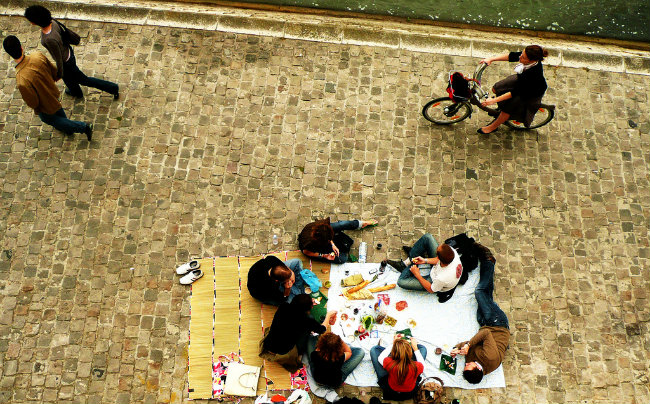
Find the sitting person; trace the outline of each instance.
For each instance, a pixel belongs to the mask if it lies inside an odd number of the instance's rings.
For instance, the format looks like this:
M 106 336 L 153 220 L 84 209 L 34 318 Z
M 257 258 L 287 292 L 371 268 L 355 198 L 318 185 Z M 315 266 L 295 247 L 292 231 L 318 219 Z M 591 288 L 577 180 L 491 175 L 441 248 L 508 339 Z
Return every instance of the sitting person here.
M 328 331 L 317 337 L 313 336 L 309 338 L 307 351 L 309 359 L 309 363 L 313 379 L 318 383 L 333 388 L 338 388 L 360 363 L 364 356 L 364 351 L 359 348 L 351 348 L 337 335 Z
M 354 241 L 342 231 L 347 230 L 354 230 L 377 225 L 377 220 L 367 221 L 354 220 L 340 221 L 330 223 L 330 217 L 322 220 L 318 220 L 305 226 L 298 237 L 299 247 L 303 254 L 313 259 L 338 264 L 343 264 L 349 260 L 349 253 Z
M 275 256 L 267 256 L 252 265 L 248 273 L 247 287 L 252 297 L 266 304 L 277 306 L 284 302 L 291 302 L 295 295 L 304 293 L 304 283 L 300 273 L 303 269 L 301 260 L 297 259 L 293 259 L 283 262 Z
M 318 323 L 310 314 L 313 304 L 311 296 L 304 294 L 299 294 L 289 303 L 282 303 L 275 314 L 271 326 L 266 328 L 264 336 L 260 343 L 260 352 L 259 356 L 266 360 L 279 363 L 290 373 L 294 373 L 303 366 L 300 357 L 306 348 L 307 340 L 312 332 L 320 334 L 325 332 L 330 319 L 336 312 L 328 312 L 323 323 Z
M 405 339 L 402 334 L 396 334 L 394 338 L 393 346 L 390 351 L 378 345 L 372 348 L 370 352 L 372 363 L 378 378 L 378 384 L 383 389 L 384 399 L 400 401 L 410 399 L 414 396 L 420 377 L 424 370 L 424 361 L 426 358 L 427 352 L 426 348 L 422 345 L 417 344 L 416 338 Z
M 404 246 L 403 248 L 409 256 L 405 261 L 398 261 L 388 260 L 387 263 L 402 273 L 397 284 L 402 288 L 410 290 L 425 290 L 430 293 L 437 293 L 439 302 L 443 303 L 451 298 L 463 272 L 463 267 L 459 256 L 455 249 L 444 243 L 439 245 L 430 233 L 425 233 L 411 248 Z M 423 269 L 430 268 L 430 272 L 423 276 L 419 265 L 423 265 Z
M 510 335 L 508 318 L 505 314 L 493 300 L 495 259 L 490 250 L 476 242 L 479 251 L 480 269 L 480 280 L 475 291 L 475 296 L 478 304 L 477 321 L 481 327 L 476 335 L 468 341 L 459 343 L 451 352 L 451 356 L 465 355 L 465 365 L 463 376 L 469 383 L 478 384 L 484 376 L 497 369 L 502 362 L 509 342 Z

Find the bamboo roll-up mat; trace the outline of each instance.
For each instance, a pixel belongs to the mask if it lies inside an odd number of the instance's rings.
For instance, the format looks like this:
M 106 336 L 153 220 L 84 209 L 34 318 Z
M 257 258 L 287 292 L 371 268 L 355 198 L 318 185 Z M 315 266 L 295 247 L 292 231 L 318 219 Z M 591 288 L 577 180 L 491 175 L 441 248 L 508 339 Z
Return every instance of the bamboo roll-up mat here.
M 212 398 L 212 363 L 213 357 L 214 289 L 214 262 L 211 258 L 200 260 L 200 268 L 204 273 L 203 277 L 192 284 L 190 305 L 191 309 L 191 319 L 189 329 L 190 342 L 188 348 L 188 363 L 189 399 Z
M 239 340 L 240 332 L 239 328 L 240 314 L 240 286 L 238 257 L 224 257 L 215 259 L 215 331 L 215 341 L 214 350 L 216 355 L 224 355 L 234 352 L 239 353 Z

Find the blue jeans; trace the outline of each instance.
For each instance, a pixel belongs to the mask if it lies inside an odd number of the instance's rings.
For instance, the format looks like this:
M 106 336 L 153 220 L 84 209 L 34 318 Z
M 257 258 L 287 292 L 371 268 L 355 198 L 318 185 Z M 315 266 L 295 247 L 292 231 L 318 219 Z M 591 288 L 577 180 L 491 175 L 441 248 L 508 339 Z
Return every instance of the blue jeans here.
M 66 61 L 63 62 L 63 75 L 62 79 L 72 95 L 76 97 L 82 97 L 83 93 L 80 85 L 99 89 L 100 90 L 114 95 L 119 92 L 119 88 L 116 83 L 87 76 L 78 68 L 72 47 L 69 47 L 70 51 L 70 58 Z
M 304 293 L 304 289 L 305 285 L 300 273 L 303 269 L 302 261 L 299 259 L 292 259 L 284 262 L 285 265 L 294 272 L 295 278 L 295 282 L 291 289 L 290 293 L 285 300 L 290 303 L 293 299 L 296 296 Z M 279 285 L 280 291 L 284 293 L 284 287 L 282 284 Z
M 352 353 L 350 358 L 344 362 L 341 369 L 342 375 L 342 381 L 344 382 L 347 378 L 361 362 L 365 354 L 363 350 L 359 348 L 350 347 Z M 306 353 L 309 359 L 308 358 L 311 367 L 311 355 L 315 350 L 319 336 L 310 336 L 307 342 L 307 346 Z
M 41 111 L 38 115 L 43 122 L 52 126 L 56 129 L 70 135 L 74 133 L 83 133 L 87 127 L 86 123 L 79 121 L 73 121 L 67 118 L 63 108 L 61 108 L 53 114 L 47 114 Z
M 356 230 L 361 228 L 361 222 L 358 220 L 346 220 L 342 221 L 337 221 L 330 224 L 335 234 L 341 232 L 345 230 Z M 339 256 L 334 259 L 331 263 L 338 264 L 343 264 L 347 262 L 349 257 L 349 250 L 342 249 L 342 247 L 337 245 L 340 251 Z
M 433 258 L 437 256 L 437 252 L 436 251 L 439 245 L 432 235 L 428 233 L 426 233 L 414 244 L 409 254 L 410 259 L 420 256 L 422 257 Z M 407 267 L 401 273 L 397 283 L 401 288 L 409 290 L 426 290 L 415 277 Z M 431 274 L 422 277 L 431 283 Z M 430 268 L 431 266 L 427 264 L 418 266 L 421 268 Z
M 475 290 L 475 295 L 478 305 L 477 316 L 477 320 L 480 326 L 495 326 L 509 328 L 509 323 L 506 315 L 493 300 L 494 282 L 494 263 L 487 260 L 480 260 L 480 280 Z
M 378 379 L 388 376 L 388 372 L 383 366 L 383 364 L 379 363 L 378 359 L 381 354 L 385 349 L 385 348 L 378 345 L 373 347 L 372 347 L 370 351 L 370 355 L 374 370 L 378 377 Z M 425 346 L 418 344 L 418 349 L 422 355 L 423 359 L 426 359 L 427 354 L 427 350 Z M 413 358 L 415 361 L 415 354 Z

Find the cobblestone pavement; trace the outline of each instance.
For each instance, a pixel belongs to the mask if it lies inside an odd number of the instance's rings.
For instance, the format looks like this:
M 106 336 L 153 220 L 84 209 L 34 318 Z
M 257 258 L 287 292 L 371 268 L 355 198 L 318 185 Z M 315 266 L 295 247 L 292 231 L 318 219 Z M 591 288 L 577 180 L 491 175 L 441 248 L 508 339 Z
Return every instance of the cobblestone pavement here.
M 384 251 L 371 250 L 369 260 L 378 261 L 428 231 L 442 239 L 465 230 L 495 251 L 497 258 L 496 300 L 510 317 L 513 338 L 504 363 L 507 389 L 448 392 L 465 403 L 620 403 L 648 403 L 650 352 L 649 257 L 650 77 L 547 66 L 548 102 L 558 104 L 558 118 L 542 130 L 519 134 L 504 128 L 489 137 L 474 132 L 489 119 L 482 113 L 454 127 L 436 127 L 421 118 L 420 108 L 432 95 L 444 95 L 446 73 L 453 69 L 472 70 L 478 60 L 381 48 L 320 43 L 214 32 L 74 21 L 68 24 L 84 36 L 76 54 L 83 71 L 119 82 L 123 93 L 118 102 L 91 89 L 82 102 L 63 96 L 63 105 L 73 118 L 95 122 L 95 136 L 90 144 L 81 136 L 70 138 L 40 123 L 15 90 L 14 67 L 5 53 L 1 70 L 0 115 L 0 249 L 0 403 L 186 402 L 188 289 L 178 284 L 172 268 L 191 257 L 262 253 L 270 250 L 272 233 L 281 234 L 281 248 L 296 249 L 296 233 L 312 218 L 378 218 L 382 226 L 353 235 L 373 245 L 381 241 Z M 30 50 L 36 46 L 39 32 L 19 17 L 0 17 L 1 34 L 16 33 Z M 508 74 L 508 65 L 490 67 L 488 81 Z

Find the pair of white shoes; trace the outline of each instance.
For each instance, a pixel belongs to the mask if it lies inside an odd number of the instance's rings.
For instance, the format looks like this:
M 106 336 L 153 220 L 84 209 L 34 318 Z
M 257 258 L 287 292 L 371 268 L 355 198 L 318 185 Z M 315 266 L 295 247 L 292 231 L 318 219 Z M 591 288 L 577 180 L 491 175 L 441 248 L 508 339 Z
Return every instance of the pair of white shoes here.
M 198 260 L 193 260 L 189 262 L 184 264 L 176 268 L 176 273 L 182 276 L 180 279 L 180 283 L 184 285 L 189 285 L 199 279 L 203 276 L 203 272 L 200 268 L 200 264 Z

